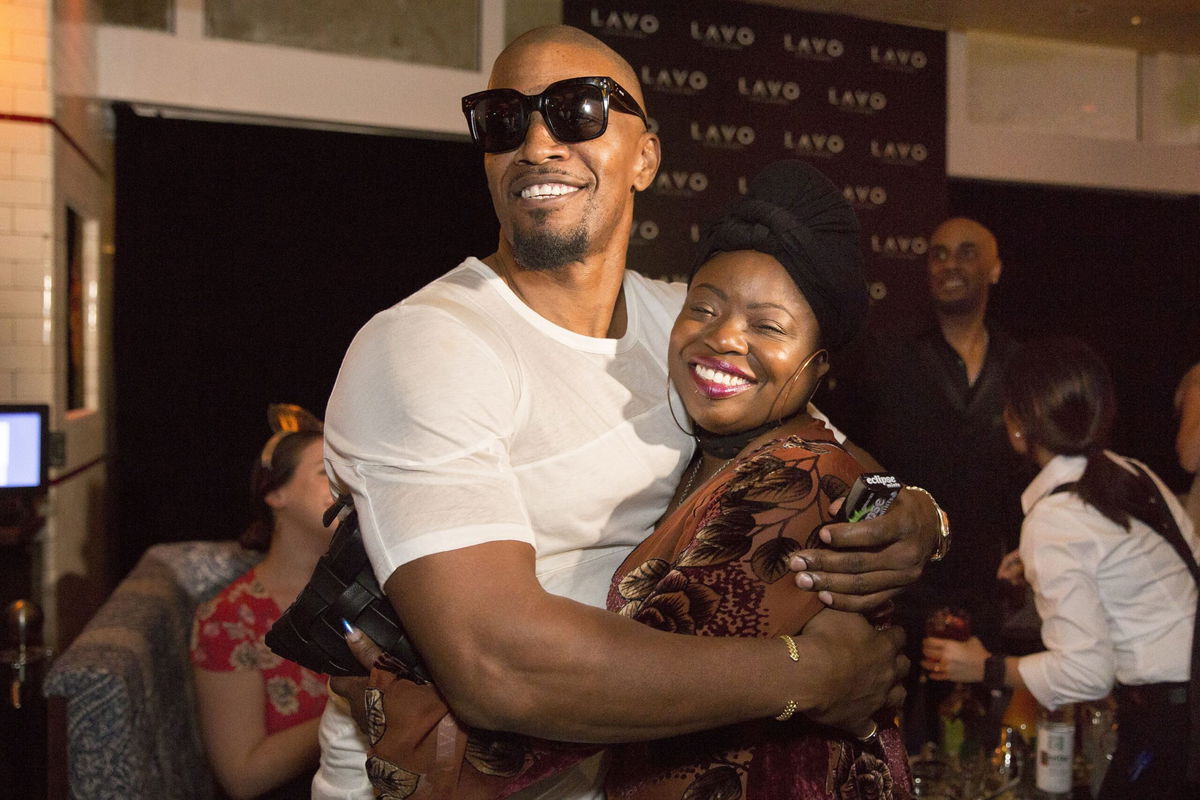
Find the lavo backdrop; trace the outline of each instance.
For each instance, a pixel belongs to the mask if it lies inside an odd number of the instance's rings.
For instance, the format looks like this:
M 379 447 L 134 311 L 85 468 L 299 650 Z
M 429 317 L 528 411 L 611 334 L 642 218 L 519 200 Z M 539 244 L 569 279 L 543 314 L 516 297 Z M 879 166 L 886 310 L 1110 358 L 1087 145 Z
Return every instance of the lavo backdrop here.
M 631 267 L 651 276 L 678 276 L 686 271 L 701 227 L 767 163 L 795 156 L 810 161 L 840 186 L 860 217 L 877 323 L 902 323 L 925 305 L 924 259 L 930 230 L 945 217 L 947 195 L 945 169 L 945 34 L 935 31 L 736 2 L 634 2 L 610 4 L 564 0 L 564 21 L 598 36 L 628 60 L 638 74 L 647 102 L 650 124 L 662 139 L 663 163 L 653 187 L 638 198 L 629 261 Z

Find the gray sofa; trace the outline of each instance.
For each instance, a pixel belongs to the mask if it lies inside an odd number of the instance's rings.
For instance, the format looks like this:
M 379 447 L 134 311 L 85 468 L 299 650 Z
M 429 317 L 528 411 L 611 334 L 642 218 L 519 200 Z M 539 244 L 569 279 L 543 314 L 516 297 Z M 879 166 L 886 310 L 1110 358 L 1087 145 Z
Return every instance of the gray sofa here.
M 194 691 L 188 654 L 194 609 L 259 560 L 260 554 L 241 548 L 236 542 L 191 542 L 159 544 L 149 548 L 73 643 L 51 665 L 44 684 L 45 696 L 65 698 L 68 796 L 80 800 L 211 799 L 216 795 L 214 780 L 203 751 L 194 712 Z

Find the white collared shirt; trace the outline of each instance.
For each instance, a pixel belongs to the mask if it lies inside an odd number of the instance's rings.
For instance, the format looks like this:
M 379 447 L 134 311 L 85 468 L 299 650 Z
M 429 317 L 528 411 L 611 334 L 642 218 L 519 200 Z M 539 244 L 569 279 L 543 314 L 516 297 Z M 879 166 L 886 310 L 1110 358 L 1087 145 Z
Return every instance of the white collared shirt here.
M 1021 496 L 1025 519 L 1021 531 L 1020 554 L 1042 621 L 1042 636 L 1047 651 L 1021 658 L 1017 666 L 1027 687 L 1041 704 L 1053 709 L 1063 704 L 1101 698 L 1110 693 L 1115 681 L 1128 685 L 1188 680 L 1197 593 L 1196 583 L 1174 549 L 1162 536 L 1138 520 L 1132 520 L 1128 532 L 1071 492 L 1050 494 L 1056 486 L 1080 479 L 1086 464 L 1085 456 L 1059 456 L 1049 461 Z M 1192 525 L 1173 495 L 1149 469 L 1194 555 L 1200 554 L 1200 545 Z M 1132 472 L 1129 460 L 1106 450 L 1106 455 Z

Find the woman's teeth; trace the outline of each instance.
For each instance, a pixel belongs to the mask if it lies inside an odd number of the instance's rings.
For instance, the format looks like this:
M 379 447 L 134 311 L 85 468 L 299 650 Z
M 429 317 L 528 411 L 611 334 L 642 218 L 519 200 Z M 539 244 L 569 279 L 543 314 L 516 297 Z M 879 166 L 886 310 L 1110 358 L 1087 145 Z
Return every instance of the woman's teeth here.
M 748 385 L 750 381 L 744 378 L 722 371 L 717 370 L 700 364 L 694 364 L 693 369 L 697 376 L 706 381 L 729 387 Z

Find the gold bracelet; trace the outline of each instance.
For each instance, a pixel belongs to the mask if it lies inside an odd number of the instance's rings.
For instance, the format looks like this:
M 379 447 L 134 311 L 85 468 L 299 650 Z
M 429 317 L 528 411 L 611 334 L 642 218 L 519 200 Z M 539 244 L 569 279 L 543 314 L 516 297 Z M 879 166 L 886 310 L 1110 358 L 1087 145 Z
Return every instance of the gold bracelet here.
M 777 721 L 785 722 L 790 719 L 798 708 L 797 702 L 793 699 L 789 699 L 786 704 L 784 710 L 778 715 L 773 718 Z
M 903 488 L 921 493 L 928 497 L 933 504 L 938 517 L 939 525 L 939 538 L 933 554 L 929 558 L 930 563 L 940 561 L 949 553 L 951 537 L 949 517 L 929 491 L 914 485 L 908 485 Z
M 799 662 L 800 658 L 797 646 L 793 638 L 790 635 L 782 634 L 776 638 L 782 639 L 787 646 L 789 658 L 794 662 Z
M 777 637 L 785 642 L 790 660 L 798 663 L 800 659 L 797 646 L 793 638 L 790 635 L 782 634 Z M 784 722 L 790 719 L 794 714 L 798 708 L 797 702 L 793 699 L 789 699 L 786 704 L 783 711 L 773 719 L 777 721 Z

